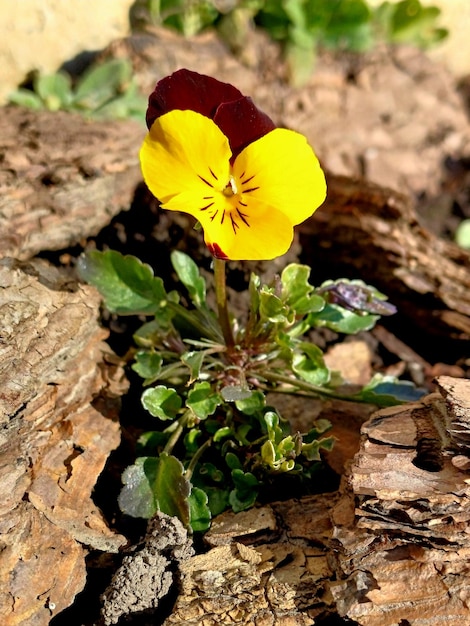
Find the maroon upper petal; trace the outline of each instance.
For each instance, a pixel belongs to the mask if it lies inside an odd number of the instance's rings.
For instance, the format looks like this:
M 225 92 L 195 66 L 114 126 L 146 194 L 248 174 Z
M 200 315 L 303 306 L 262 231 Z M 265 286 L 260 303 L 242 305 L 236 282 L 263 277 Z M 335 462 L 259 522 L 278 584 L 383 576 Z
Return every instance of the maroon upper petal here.
M 276 128 L 274 122 L 264 113 L 258 109 L 249 97 L 243 97 L 239 99 L 231 102 L 224 102 L 218 107 L 214 117 L 214 121 L 229 140 L 233 155 L 234 157 L 245 147 Z
M 188 70 L 181 69 L 159 81 L 149 98 L 146 120 L 148 129 L 158 117 L 174 109 L 187 110 L 192 110 L 212 119 L 217 109 L 222 103 L 236 100 L 242 97 L 242 93 L 230 84 L 219 81 L 211 77 Z
M 230 84 L 219 81 L 211 77 L 188 70 L 182 69 L 159 81 L 149 98 L 146 120 L 149 129 L 158 117 L 174 109 L 195 111 L 213 120 L 229 140 L 234 157 L 247 145 L 274 129 L 275 125 L 270 118 L 256 107 L 250 98 L 244 96 L 240 91 Z

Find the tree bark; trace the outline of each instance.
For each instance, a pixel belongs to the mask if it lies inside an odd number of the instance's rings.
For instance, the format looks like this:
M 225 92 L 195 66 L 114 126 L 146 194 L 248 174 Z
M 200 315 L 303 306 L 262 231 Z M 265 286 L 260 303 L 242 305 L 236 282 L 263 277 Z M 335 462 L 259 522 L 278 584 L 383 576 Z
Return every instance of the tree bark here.
M 118 418 L 119 397 L 126 389 L 123 371 L 104 342 L 107 333 L 98 324 L 100 298 L 94 288 L 78 285 L 67 273 L 38 260 L 22 264 L 11 259 L 3 259 L 0 263 L 0 391 L 0 527 L 2 535 L 2 550 L 0 554 L 0 621 L 6 625 L 26 624 L 47 625 L 54 614 L 70 605 L 85 583 L 85 558 L 90 548 L 116 552 L 126 539 L 110 530 L 91 499 L 92 490 L 111 450 L 117 447 L 120 437 Z
M 146 128 L 132 121 L 90 121 L 81 116 L 63 112 L 34 111 L 17 107 L 4 107 L 0 119 L 0 152 L 3 158 L 0 170 L 0 184 L 2 188 L 2 197 L 0 201 L 0 257 L 10 256 L 24 261 L 45 250 L 58 250 L 77 244 L 83 239 L 97 234 L 120 211 L 129 209 L 137 185 L 141 180 L 138 153 Z
M 313 275 L 323 279 L 337 277 L 360 278 L 383 291 L 398 308 L 402 331 L 408 324 L 410 336 L 416 332 L 419 336 L 436 337 L 458 342 L 465 348 L 470 337 L 470 253 L 457 246 L 434 235 L 420 226 L 410 198 L 366 182 L 331 175 L 328 179 L 328 196 L 326 202 L 301 228 L 301 238 L 306 261 L 313 266 Z

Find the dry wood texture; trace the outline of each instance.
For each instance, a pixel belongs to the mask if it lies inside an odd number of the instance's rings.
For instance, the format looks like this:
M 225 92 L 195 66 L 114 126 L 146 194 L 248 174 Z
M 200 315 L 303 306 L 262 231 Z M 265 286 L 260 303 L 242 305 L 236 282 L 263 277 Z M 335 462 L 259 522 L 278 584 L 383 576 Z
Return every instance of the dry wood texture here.
M 336 551 L 338 580 L 331 588 L 340 614 L 354 619 L 363 626 L 393 626 L 405 620 L 414 626 L 470 625 L 470 575 L 468 539 L 470 508 L 469 450 L 465 442 L 470 426 L 470 381 L 441 377 L 438 381 L 439 393 L 432 394 L 419 403 L 377 412 L 364 427 L 361 449 L 353 462 L 348 482 L 338 506 L 333 510 L 334 537 L 341 549 Z
M 418 626 L 470 626 L 470 576 L 468 538 L 468 523 L 470 519 L 469 451 L 462 443 L 462 430 L 467 434 L 470 424 L 470 381 L 441 377 L 438 382 L 440 392 L 429 395 L 420 402 L 376 412 L 363 427 L 361 447 L 338 492 L 278 503 L 237 514 L 229 512 L 217 517 L 206 537 L 211 548 L 207 553 L 189 558 L 181 564 L 181 590 L 172 614 L 164 625 L 221 625 L 306 626 L 334 612 L 363 626 L 395 626 L 400 623 Z
M 118 212 L 129 208 L 136 186 L 141 180 L 138 151 L 145 132 L 145 127 L 132 122 L 87 121 L 82 116 L 59 112 L 38 112 L 15 107 L 5 107 L 0 117 L 0 153 L 2 157 L 0 172 L 0 257 L 9 256 L 25 260 L 44 250 L 57 250 L 79 243 L 81 239 L 97 234 Z
M 126 539 L 110 531 L 91 498 L 92 490 L 109 454 L 119 443 L 118 397 L 126 388 L 122 369 L 112 363 L 112 354 L 104 342 L 107 333 L 98 324 L 99 296 L 92 288 L 77 285 L 67 274 L 40 261 L 23 264 L 5 258 L 0 263 L 0 457 L 0 522 L 1 542 L 0 563 L 0 622 L 6 625 L 26 624 L 47 625 L 54 614 L 70 605 L 85 583 L 85 557 L 89 547 L 116 552 Z
M 300 230 L 305 235 L 304 248 L 307 260 L 312 262 L 313 273 L 324 273 L 327 267 L 330 275 L 361 278 L 382 290 L 398 308 L 400 315 L 405 316 L 411 328 L 418 329 L 432 337 L 443 337 L 467 343 L 470 338 L 470 253 L 447 241 L 435 236 L 419 225 L 410 200 L 401 194 L 361 181 L 331 176 L 328 180 L 328 197 L 326 202 Z M 321 257 L 321 269 L 316 259 Z

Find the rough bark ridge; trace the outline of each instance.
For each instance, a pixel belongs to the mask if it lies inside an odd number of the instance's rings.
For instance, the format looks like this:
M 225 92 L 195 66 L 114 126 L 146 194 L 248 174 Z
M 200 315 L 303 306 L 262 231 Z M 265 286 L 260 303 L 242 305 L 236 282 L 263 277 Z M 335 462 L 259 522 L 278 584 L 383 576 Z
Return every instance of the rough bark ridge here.
M 340 614 L 351 618 L 364 626 L 392 626 L 405 619 L 414 626 L 470 625 L 470 575 L 468 539 L 468 527 L 470 519 L 469 450 L 467 443 L 470 424 L 470 381 L 441 377 L 438 381 L 439 393 L 432 394 L 419 403 L 378 411 L 363 428 L 361 448 L 354 461 L 341 499 L 333 511 L 334 537 L 340 549 L 336 551 L 336 570 L 340 579 L 330 586 Z
M 85 582 L 85 558 L 88 547 L 114 552 L 125 542 L 125 538 L 110 531 L 91 499 L 92 490 L 109 454 L 119 444 L 118 397 L 126 388 L 121 367 L 112 364 L 112 355 L 103 340 L 107 334 L 98 324 L 99 296 L 92 288 L 77 285 L 66 273 L 38 260 L 23 265 L 10 258 L 0 261 L 0 316 L 2 320 L 0 335 L 0 526 L 2 548 L 0 556 L 0 612 L 2 625 L 26 624 L 47 625 L 51 617 L 70 604 Z
M 129 209 L 136 186 L 142 179 L 138 162 L 138 150 L 145 133 L 145 127 L 129 121 L 124 122 L 87 121 L 82 116 L 59 112 L 33 111 L 16 107 L 2 108 L 0 120 L 0 152 L 2 159 L 0 174 L 2 193 L 0 200 L 0 257 L 9 256 L 25 260 L 44 250 L 56 250 L 77 244 L 83 238 L 95 235 L 120 211 Z
M 342 177 L 329 176 L 328 181 L 328 197 L 325 203 L 300 229 L 306 236 L 304 249 L 307 261 L 320 271 L 315 255 L 317 249 L 321 249 L 322 266 L 339 276 L 354 278 L 360 277 L 382 290 L 397 307 L 400 314 L 406 316 L 410 326 L 431 337 L 435 336 L 467 342 L 470 337 L 470 253 L 434 235 L 419 225 L 410 200 L 405 196 L 363 181 L 356 181 Z

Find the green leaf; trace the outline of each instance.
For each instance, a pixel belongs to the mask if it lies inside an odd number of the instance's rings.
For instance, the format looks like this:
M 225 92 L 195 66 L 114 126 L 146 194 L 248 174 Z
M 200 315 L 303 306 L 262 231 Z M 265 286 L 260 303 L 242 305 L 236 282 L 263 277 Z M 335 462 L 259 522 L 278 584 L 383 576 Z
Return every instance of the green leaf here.
M 215 432 L 213 436 L 213 440 L 214 442 L 218 442 L 234 434 L 232 428 L 228 426 L 225 426 L 220 428 Z
M 251 390 L 245 385 L 234 384 L 232 385 L 227 385 L 221 389 L 221 395 L 223 399 L 227 402 L 235 402 L 250 398 L 252 394 Z
M 135 355 L 135 362 L 131 367 L 138 375 L 145 379 L 144 384 L 147 385 L 154 381 L 160 373 L 163 360 L 162 356 L 158 353 L 152 350 L 140 350 Z
M 255 476 L 249 472 L 246 473 L 239 469 L 233 469 L 231 473 L 235 488 L 230 493 L 229 498 L 229 502 L 234 512 L 239 512 L 247 509 L 251 507 L 255 504 L 258 495 L 259 483 Z
M 181 362 L 189 367 L 190 371 L 190 376 L 189 385 L 199 378 L 200 372 L 204 359 L 206 356 L 207 352 L 203 350 L 198 351 L 192 351 L 184 353 L 181 357 Z
M 242 469 L 242 465 L 239 459 L 234 453 L 230 452 L 228 452 L 225 456 L 225 460 L 227 464 L 227 465 L 231 470 L 235 470 L 236 469 L 241 471 Z
M 175 390 L 161 385 L 145 390 L 143 393 L 141 399 L 144 408 L 150 412 L 150 414 L 163 420 L 175 419 L 177 416 L 182 406 L 182 400 Z
M 316 327 L 325 327 L 337 332 L 347 334 L 355 334 L 363 330 L 369 330 L 373 328 L 380 316 L 370 314 L 360 315 L 352 311 L 347 310 L 340 306 L 335 304 L 327 304 L 321 312 L 310 314 L 308 320 L 311 326 Z
M 329 383 L 330 377 L 330 372 L 324 362 L 322 350 L 316 345 L 305 342 L 300 342 L 297 351 L 293 354 L 292 361 L 292 370 L 304 380 L 315 386 L 323 386 Z
M 196 486 L 204 491 L 208 498 L 208 506 L 212 516 L 218 515 L 225 510 L 228 506 L 229 491 L 226 486 L 227 479 L 223 472 L 210 463 L 203 463 L 193 476 L 193 481 Z
M 428 392 L 426 390 L 417 388 L 414 384 L 408 381 L 401 381 L 392 376 L 384 376 L 380 374 L 376 374 L 368 384 L 364 386 L 360 393 L 356 396 L 358 400 L 378 405 L 382 407 L 393 406 L 409 402 L 416 402 Z
M 188 408 L 190 408 L 198 418 L 203 420 L 214 413 L 218 406 L 222 403 L 222 399 L 218 393 L 213 390 L 209 382 L 201 382 L 194 385 L 194 387 L 189 391 L 186 404 Z
M 410 43 L 419 47 L 426 48 L 437 43 L 446 37 L 448 33 L 446 29 L 436 28 L 436 22 L 441 12 L 439 8 L 434 6 L 427 7 L 423 7 L 418 0 L 403 0 L 395 5 L 390 20 L 389 32 L 391 41 L 405 43 Z
M 281 299 L 281 298 L 274 294 L 273 289 L 263 284 L 259 292 L 260 304 L 259 309 L 261 322 L 281 323 L 280 324 L 292 323 L 292 316 L 289 317 L 289 308 Z
M 301 316 L 311 312 L 317 312 L 322 310 L 325 305 L 324 298 L 318 295 L 312 294 L 314 287 L 308 282 L 311 270 L 308 266 L 297 264 L 289 264 L 283 271 L 281 275 L 282 291 L 282 300 L 287 303 L 292 310 L 294 310 L 297 316 Z
M 186 288 L 193 303 L 196 307 L 203 307 L 206 303 L 206 286 L 204 278 L 200 274 L 199 269 L 195 262 L 187 255 L 180 251 L 174 250 L 171 254 L 171 262 L 179 278 Z
M 45 105 L 48 110 L 55 111 L 62 109 L 67 108 L 72 99 L 71 80 L 69 76 L 62 72 L 49 75 L 36 75 L 34 82 L 34 89 Z
M 236 401 L 235 404 L 238 410 L 248 415 L 253 415 L 258 412 L 263 410 L 266 404 L 266 401 L 264 393 L 258 390 L 251 393 L 249 397 L 241 399 Z
M 44 109 L 44 104 L 37 94 L 27 89 L 21 88 L 9 94 L 8 98 L 8 102 L 15 105 L 22 106 L 36 110 Z
M 326 46 L 357 51 L 364 51 L 371 47 L 373 40 L 371 25 L 371 11 L 364 0 L 342 0 L 335 4 L 328 22 L 322 34 L 322 41 Z
M 283 431 L 280 427 L 280 419 L 278 414 L 274 411 L 267 411 L 263 416 L 263 421 L 266 428 L 267 434 L 270 441 L 275 444 L 281 439 L 283 435 Z
M 166 444 L 170 436 L 170 434 L 166 432 L 154 431 L 148 431 L 143 433 L 138 439 L 136 449 L 139 456 L 144 456 L 157 455 L 163 448 Z
M 310 43 L 302 45 L 291 38 L 287 40 L 285 47 L 285 55 L 289 76 L 289 82 L 296 87 L 300 87 L 306 84 L 310 78 L 314 69 L 317 57 L 316 50 L 316 43 L 310 34 Z
M 173 312 L 168 307 L 164 307 L 158 311 L 158 317 L 144 324 L 134 333 L 133 338 L 137 345 L 143 348 L 155 348 L 155 346 L 159 345 L 162 335 L 167 335 L 171 328 L 171 320 L 173 316 Z M 171 300 L 171 291 L 168 295 L 168 300 Z
M 302 443 L 301 448 L 301 453 L 307 460 L 312 462 L 321 460 L 320 450 L 324 450 L 329 451 L 333 448 L 334 442 L 334 437 L 326 437 L 320 440 L 316 440 L 306 443 Z
M 158 457 L 141 457 L 137 459 L 135 464 L 127 468 L 124 472 L 122 478 L 124 486 L 119 495 L 118 502 L 123 513 L 135 517 L 151 518 L 158 510 L 171 516 L 177 516 L 185 526 L 189 526 L 190 516 L 190 509 L 188 499 L 191 489 L 191 484 L 184 476 L 184 469 L 179 460 L 172 456 L 163 453 Z
M 80 277 L 97 288 L 103 297 L 106 308 L 112 312 L 122 315 L 149 314 L 156 313 L 167 302 L 167 296 L 161 279 L 154 276 L 151 267 L 133 256 L 129 255 L 124 256 L 117 252 L 110 250 L 103 252 L 95 250 L 86 253 L 79 258 L 77 267 Z
M 190 520 L 190 524 L 193 530 L 193 531 L 200 532 L 206 531 L 210 527 L 211 519 L 211 511 L 208 505 L 208 496 L 203 490 L 197 487 L 193 487 L 189 496 Z
M 99 65 L 90 67 L 83 75 L 77 86 L 74 97 L 74 104 L 79 106 L 84 109 L 88 109 L 93 110 L 97 109 L 124 91 L 131 81 L 132 71 L 132 67 L 129 59 L 113 59 Z

